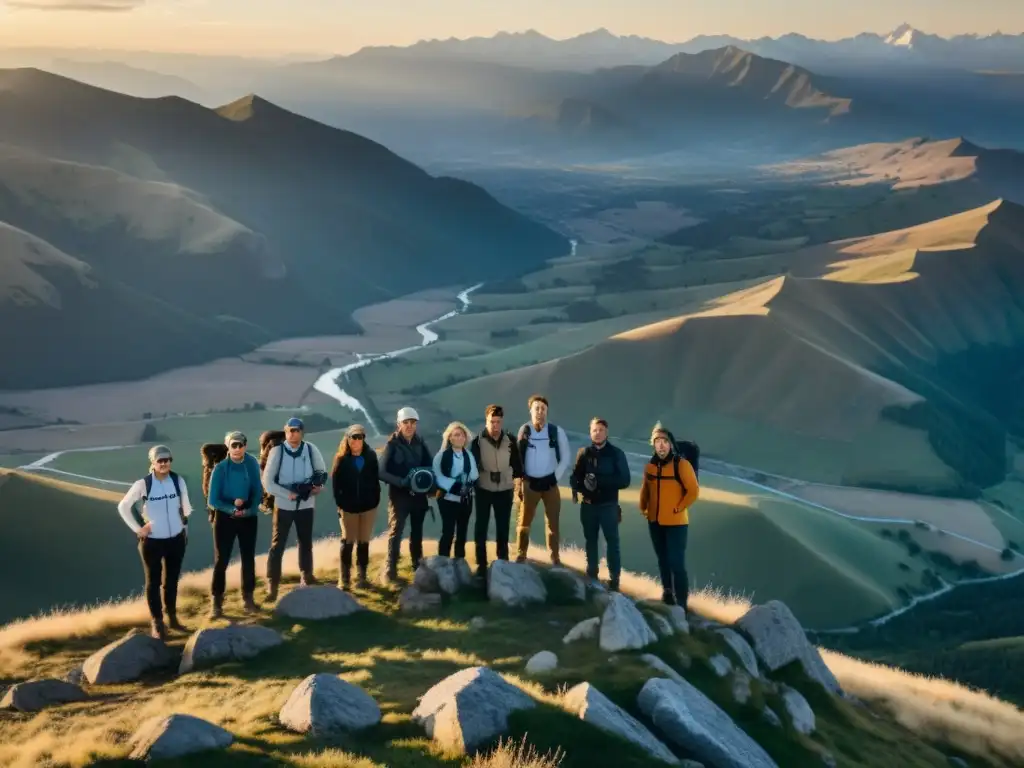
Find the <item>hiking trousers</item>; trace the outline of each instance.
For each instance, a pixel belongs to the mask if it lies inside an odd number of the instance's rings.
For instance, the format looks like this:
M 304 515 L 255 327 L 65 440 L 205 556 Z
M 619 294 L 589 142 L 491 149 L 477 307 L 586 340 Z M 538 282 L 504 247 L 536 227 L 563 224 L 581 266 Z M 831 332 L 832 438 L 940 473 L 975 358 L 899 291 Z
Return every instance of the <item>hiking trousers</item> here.
M 557 484 L 542 492 L 535 491 L 530 488 L 528 478 L 524 478 L 523 487 L 523 498 L 520 504 L 517 528 L 517 558 L 525 560 L 529 545 L 530 531 L 539 503 L 543 503 L 546 522 L 546 540 L 552 562 L 559 562 L 559 526 L 561 499 L 559 488 Z
M 678 604 L 686 609 L 689 591 L 688 576 L 685 565 L 685 554 L 688 537 L 688 525 L 662 525 L 656 522 L 649 522 L 649 530 L 657 559 L 663 590 L 672 593 L 675 597 Z
M 400 554 L 401 543 L 407 519 L 410 523 L 410 530 L 409 549 L 413 570 L 417 568 L 423 556 L 423 550 L 422 546 L 424 521 L 428 510 L 425 498 L 422 502 L 415 501 L 415 506 L 411 504 L 396 505 L 393 500 L 389 500 L 388 511 L 388 525 L 389 523 L 387 568 L 390 575 L 395 573 Z
M 477 569 L 482 570 L 487 568 L 487 543 L 491 509 L 494 513 L 496 546 L 498 559 L 507 561 L 509 557 L 509 532 L 514 493 L 513 489 L 502 491 L 493 491 L 477 488 L 475 493 L 476 499 L 475 544 Z
M 298 558 L 300 573 L 311 575 L 313 570 L 313 530 L 314 506 L 296 510 L 283 509 L 275 507 L 273 518 L 272 539 L 267 561 L 267 580 L 272 584 L 279 584 L 281 577 L 282 560 L 291 528 L 294 522 L 298 543 Z
M 226 572 L 232 556 L 235 539 L 238 541 L 242 577 L 241 582 L 243 595 L 251 596 L 255 589 L 255 556 L 258 528 L 258 518 L 254 515 L 236 517 L 218 510 L 213 522 L 214 556 L 215 560 L 211 588 L 211 594 L 215 597 L 222 597 L 225 591 L 226 581 Z
M 144 569 L 146 597 L 151 619 L 162 624 L 164 609 L 169 616 L 176 616 L 176 602 L 179 579 L 187 541 L 187 534 L 183 531 L 174 537 L 163 539 L 148 537 L 139 539 L 138 548 Z M 161 605 L 161 592 L 164 601 Z
M 466 545 L 469 521 L 472 514 L 472 502 L 468 500 L 464 502 L 460 501 L 453 501 L 442 498 L 437 500 L 442 522 L 442 531 L 439 541 L 438 554 L 445 557 L 450 557 L 452 545 L 454 539 L 455 558 L 465 558 Z
M 600 559 L 599 536 L 603 533 L 606 542 L 607 562 L 610 579 L 613 583 L 618 583 L 621 570 L 619 532 L 619 505 L 615 502 L 596 504 L 590 504 L 585 502 L 580 505 L 580 518 L 585 540 L 587 575 L 594 580 L 598 578 Z

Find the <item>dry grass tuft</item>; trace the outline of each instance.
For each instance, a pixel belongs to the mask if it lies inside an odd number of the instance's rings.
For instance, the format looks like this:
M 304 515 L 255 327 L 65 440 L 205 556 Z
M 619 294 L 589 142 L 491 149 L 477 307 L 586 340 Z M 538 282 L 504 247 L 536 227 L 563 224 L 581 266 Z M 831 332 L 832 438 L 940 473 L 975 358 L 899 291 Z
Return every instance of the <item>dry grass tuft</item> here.
M 539 754 L 533 746 L 528 744 L 525 738 L 517 744 L 509 740 L 501 740 L 492 752 L 485 754 L 477 754 L 466 768 L 558 768 L 565 757 L 560 748 L 553 753 Z

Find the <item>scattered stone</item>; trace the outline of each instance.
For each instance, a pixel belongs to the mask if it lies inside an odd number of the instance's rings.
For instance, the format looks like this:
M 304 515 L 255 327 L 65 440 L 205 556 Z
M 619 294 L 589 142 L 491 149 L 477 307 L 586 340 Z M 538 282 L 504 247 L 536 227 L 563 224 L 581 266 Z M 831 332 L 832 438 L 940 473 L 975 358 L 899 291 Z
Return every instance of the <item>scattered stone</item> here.
M 371 727 L 381 721 L 381 711 L 375 700 L 362 689 L 330 674 L 321 673 L 308 676 L 294 689 L 279 713 L 279 720 L 284 727 L 299 733 L 309 733 L 315 736 L 342 731 L 353 731 Z
M 747 703 L 750 699 L 752 695 L 751 684 L 752 678 L 745 672 L 741 670 L 734 671 L 732 679 L 731 691 L 734 699 L 737 703 L 742 705 Z
M 617 735 L 639 746 L 652 756 L 667 763 L 675 765 L 679 764 L 679 759 L 642 724 L 627 712 L 615 704 L 589 683 L 584 682 L 570 689 L 563 698 L 563 704 L 567 711 L 603 731 Z
M 65 674 L 63 680 L 74 685 L 80 685 L 85 682 L 84 665 L 80 664 Z
M 593 590 L 592 601 L 594 605 L 602 610 L 605 610 L 611 601 L 611 595 L 602 585 L 596 584 L 597 585 L 592 584 L 591 589 Z
M 723 711 L 700 691 L 687 682 L 656 678 L 648 681 L 643 687 L 638 697 L 638 707 L 665 736 L 703 762 L 719 768 L 778 768 L 772 758 Z
M 534 675 L 546 673 L 555 670 L 558 666 L 558 658 L 553 652 L 547 651 L 541 651 L 530 658 L 526 664 L 525 671 L 529 674 Z
M 681 667 L 685 670 L 689 670 L 692 666 L 692 659 L 688 653 L 681 649 L 676 652 L 677 658 Z
M 488 595 L 491 602 L 515 607 L 524 606 L 531 603 L 544 603 L 547 599 L 547 592 L 542 579 L 536 570 L 527 563 L 518 563 L 500 560 L 496 560 L 489 565 Z
M 586 602 L 587 594 L 587 584 L 583 577 L 577 573 L 563 566 L 556 566 L 549 569 L 547 573 L 550 580 L 558 582 L 565 591 L 568 602 L 581 603 Z
M 429 568 L 425 565 L 425 561 L 421 563 L 414 573 L 413 586 L 423 593 L 440 593 L 439 577 L 436 571 Z
M 13 684 L 0 701 L 0 709 L 24 712 L 36 712 L 51 706 L 86 700 L 87 694 L 77 685 L 57 679 L 43 679 Z
M 508 717 L 511 712 L 535 707 L 536 703 L 530 696 L 487 667 L 472 667 L 460 671 L 438 682 L 423 695 L 412 714 L 412 721 L 425 727 L 427 735 L 442 745 L 467 754 L 508 730 Z
M 675 632 L 674 628 L 669 619 L 657 612 L 649 612 L 648 617 L 649 621 L 655 630 L 657 635 L 662 638 L 674 636 Z
M 398 601 L 400 611 L 405 612 L 418 612 L 429 611 L 440 607 L 442 603 L 442 597 L 440 593 L 432 592 L 423 592 L 415 583 L 407 587 L 400 593 Z
M 747 673 L 753 678 L 760 678 L 760 673 L 756 655 L 753 650 L 744 638 L 735 631 L 728 628 L 721 628 L 714 631 L 722 637 L 736 654 Z
M 601 621 L 600 617 L 595 617 L 581 621 L 576 625 L 563 637 L 563 643 L 567 644 L 584 639 L 592 639 L 597 637 Z
M 224 661 L 239 661 L 254 657 L 264 651 L 282 644 L 285 640 L 278 632 L 260 625 L 235 625 L 224 628 L 206 628 L 198 630 L 188 639 L 179 668 L 179 674 L 186 674 L 194 669 Z
M 466 567 L 467 583 L 471 580 L 468 564 L 463 560 L 456 561 L 449 557 L 437 556 L 430 556 L 421 561 L 417 569 L 414 584 L 424 592 L 439 591 L 445 594 L 452 595 L 456 594 L 463 584 L 458 569 L 457 562 L 461 562 Z M 425 574 L 420 574 L 425 570 L 433 574 L 433 580 Z M 429 588 L 432 583 L 437 585 Z
M 681 634 L 689 634 L 690 629 L 685 609 L 681 606 L 675 605 L 668 608 L 668 617 L 674 628 Z
M 310 620 L 322 620 L 346 616 L 364 609 L 356 599 L 348 593 L 332 585 L 312 586 L 290 591 L 277 602 L 274 611 L 274 616 Z
M 145 721 L 131 739 L 132 752 L 129 757 L 133 760 L 168 759 L 208 750 L 225 749 L 233 743 L 233 736 L 229 731 L 199 718 L 182 714 L 173 714 L 169 716 L 158 716 Z
M 837 762 L 834 756 L 829 752 L 824 752 L 821 756 L 822 764 L 828 768 L 837 768 L 838 766 Z
M 801 734 L 808 735 L 815 731 L 816 724 L 815 715 L 809 704 L 800 692 L 788 686 L 782 685 L 781 690 L 782 699 L 795 730 Z
M 657 637 L 633 601 L 621 593 L 613 593 L 601 619 L 599 644 L 602 650 L 611 651 L 618 651 L 630 649 L 638 650 L 658 641 Z
M 469 623 L 470 630 L 481 630 L 487 626 L 487 621 L 482 617 L 478 616 L 471 619 Z
M 778 728 L 782 728 L 782 722 L 778 715 L 769 707 L 766 705 L 763 709 L 761 714 L 764 721 L 773 726 Z
M 660 658 L 653 654 L 642 654 L 640 659 L 663 675 L 675 681 L 682 681 L 684 678 L 670 666 Z
M 695 629 L 710 631 L 723 626 L 720 622 L 692 613 L 688 615 L 689 626 L 697 628 Z
M 174 663 L 174 656 L 170 649 L 161 641 L 145 634 L 134 628 L 119 640 L 107 645 L 87 658 L 83 665 L 84 678 L 87 682 L 94 685 L 117 684 L 136 681 L 149 671 L 170 666 Z
M 841 687 L 833 674 L 825 664 L 816 648 L 809 642 L 803 629 L 788 607 L 780 601 L 774 600 L 750 609 L 735 625 L 742 630 L 752 639 L 755 652 L 772 672 L 798 659 L 807 675 L 821 684 L 829 691 L 835 694 L 841 693 Z
M 708 660 L 710 665 L 718 677 L 723 678 L 727 676 L 733 669 L 732 661 L 722 654 L 717 654 Z

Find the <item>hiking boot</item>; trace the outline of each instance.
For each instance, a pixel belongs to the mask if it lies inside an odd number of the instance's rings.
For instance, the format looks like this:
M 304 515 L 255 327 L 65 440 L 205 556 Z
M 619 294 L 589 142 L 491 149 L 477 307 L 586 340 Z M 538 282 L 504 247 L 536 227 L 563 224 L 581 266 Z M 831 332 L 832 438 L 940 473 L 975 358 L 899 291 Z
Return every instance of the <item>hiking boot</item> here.
M 666 605 L 672 606 L 677 604 L 675 597 L 672 591 L 668 590 L 664 590 L 661 598 L 662 602 Z
M 278 592 L 278 586 L 279 586 L 277 582 L 271 582 L 268 587 L 267 592 L 267 602 L 273 603 L 277 600 Z
M 560 556 L 557 554 L 553 554 L 550 559 L 552 567 L 560 567 L 561 563 Z
M 211 606 L 209 614 L 209 620 L 215 620 L 223 618 L 223 596 L 212 596 L 211 601 Z
M 300 586 L 303 587 L 310 586 L 314 586 L 319 584 L 319 582 L 313 574 L 312 572 L 302 572 L 300 580 Z
M 515 563 L 520 564 L 526 563 L 527 561 L 527 556 L 525 555 L 518 555 L 515 560 Z
M 362 589 L 367 589 L 370 585 L 367 576 L 367 568 L 364 566 L 359 566 L 356 584 L 357 588 Z
M 609 592 L 619 592 L 619 581 L 616 579 L 610 579 L 607 584 L 607 588 Z
M 259 606 L 255 603 L 252 592 L 251 593 L 243 595 L 243 611 L 247 614 L 251 615 L 259 612 Z
M 150 637 L 166 642 L 167 638 L 167 631 L 162 621 L 153 619 L 155 620 L 151 620 L 151 624 Z
M 167 627 L 172 630 L 180 632 L 188 632 L 187 628 L 182 625 L 178 620 L 176 613 L 168 613 Z
M 338 586 L 341 589 L 345 591 L 349 591 L 351 583 L 350 569 L 342 568 L 339 579 Z

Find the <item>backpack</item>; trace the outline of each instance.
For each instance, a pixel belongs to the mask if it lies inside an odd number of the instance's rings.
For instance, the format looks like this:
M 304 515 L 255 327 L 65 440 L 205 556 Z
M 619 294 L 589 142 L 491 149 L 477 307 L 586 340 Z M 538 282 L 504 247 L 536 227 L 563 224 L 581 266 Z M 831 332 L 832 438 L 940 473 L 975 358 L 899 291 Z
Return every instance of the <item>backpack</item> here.
M 203 463 L 202 488 L 203 496 L 208 498 L 211 478 L 214 467 L 228 457 L 228 449 L 226 445 L 222 443 L 206 443 L 201 446 L 201 455 Z
M 169 475 L 173 483 L 178 500 L 179 510 L 179 517 L 187 535 L 188 518 L 184 513 L 183 500 L 180 488 L 179 476 L 173 470 Z M 144 505 L 147 502 L 152 489 L 153 479 L 152 472 L 145 477 L 145 492 L 141 500 Z M 133 516 L 140 526 L 144 526 L 145 522 L 141 514 L 133 506 L 132 511 Z
M 259 438 L 260 450 L 260 455 L 258 461 L 261 475 L 266 466 L 271 450 L 285 441 L 285 432 L 282 430 L 269 430 L 262 433 Z M 274 496 L 264 489 L 263 496 L 259 509 L 266 514 L 270 514 L 274 511 L 275 505 Z
M 679 466 L 680 458 L 685 458 L 691 465 L 694 471 L 695 476 L 699 476 L 699 463 L 700 451 L 699 447 L 695 442 L 689 441 L 675 441 L 673 437 L 673 443 L 675 447 L 675 454 L 673 458 L 673 466 L 676 481 L 685 488 L 680 477 Z
M 531 423 L 525 423 L 520 428 L 517 439 L 519 446 L 521 456 L 521 460 L 525 467 L 526 449 L 530 446 L 529 438 L 531 427 Z M 549 437 L 549 446 L 554 450 L 557 464 L 561 462 L 561 458 L 560 447 L 558 439 L 558 426 L 550 422 L 548 425 Z

